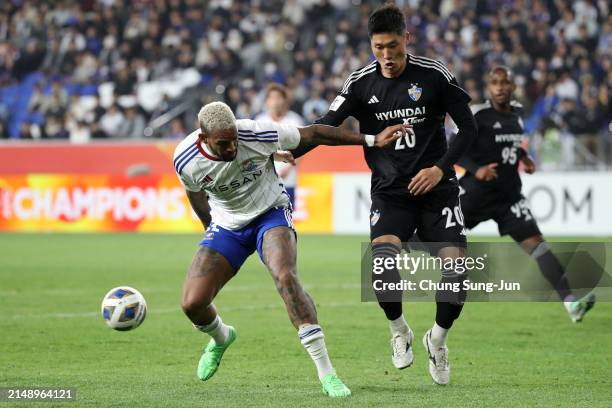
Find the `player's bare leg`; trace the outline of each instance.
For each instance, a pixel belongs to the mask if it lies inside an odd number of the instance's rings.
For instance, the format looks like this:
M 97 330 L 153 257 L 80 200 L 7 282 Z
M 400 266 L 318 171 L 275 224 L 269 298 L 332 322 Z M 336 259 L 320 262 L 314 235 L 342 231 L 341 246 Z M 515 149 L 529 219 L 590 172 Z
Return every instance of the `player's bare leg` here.
M 450 366 L 448 356 L 447 338 L 449 331 L 453 323 L 459 316 L 462 310 L 466 294 L 465 290 L 461 290 L 457 293 L 450 291 L 443 291 L 441 290 L 436 292 L 436 318 L 433 327 L 424 334 L 423 341 L 424 346 L 429 356 L 429 372 L 434 382 L 440 385 L 445 385 L 449 383 L 450 379 Z M 439 249 L 437 256 L 443 259 L 455 259 L 465 257 L 465 248 L 452 246 Z M 442 271 L 442 282 L 461 282 L 466 276 L 453 270 L 447 271 Z
M 550 283 L 557 292 L 560 298 L 563 302 L 571 320 L 574 322 L 580 322 L 588 311 L 594 306 L 595 300 L 595 296 L 592 292 L 579 300 L 573 295 L 567 279 L 564 275 L 565 273 L 564 269 L 557 258 L 553 253 L 541 234 L 537 234 L 518 242 L 522 249 L 535 259 L 543 275 Z
M 222 287 L 234 276 L 235 271 L 226 258 L 214 250 L 200 246 L 194 257 L 183 286 L 182 308 L 184 312 L 192 322 L 195 328 L 211 336 L 212 338 L 201 357 L 198 366 L 197 375 L 203 382 L 214 375 L 219 365 L 224 352 L 236 338 L 236 332 L 233 327 L 225 325 L 217 313 L 213 300 Z
M 345 397 L 350 395 L 350 391 L 336 375 L 328 355 L 322 330 L 318 323 L 314 302 L 302 287 L 297 276 L 296 265 L 296 241 L 294 231 L 287 227 L 281 226 L 266 231 L 263 237 L 262 248 L 263 260 L 273 278 L 275 285 L 285 304 L 291 322 L 298 331 L 298 335 L 302 344 L 309 354 L 315 364 L 325 394 L 334 397 Z
M 290 319 L 294 327 L 298 328 L 302 325 L 309 324 L 318 324 L 314 302 L 302 287 L 297 276 L 296 267 L 296 242 L 294 233 L 290 228 L 281 226 L 266 231 L 263 238 L 262 246 L 262 250 L 264 257 L 264 261 L 273 278 L 276 287 L 285 304 Z
M 413 362 L 413 352 L 412 348 L 413 334 L 404 317 L 402 311 L 402 295 L 401 291 L 393 293 L 381 291 L 376 293 L 377 298 L 380 306 L 383 310 L 388 320 L 391 333 L 392 362 L 395 367 L 399 369 L 403 369 L 409 367 Z M 394 258 L 401 252 L 401 242 L 400 238 L 394 235 L 383 235 L 372 240 L 372 259 L 379 258 Z M 377 275 L 371 274 L 373 279 L 381 279 L 385 282 L 397 282 L 401 279 L 396 267 L 385 269 L 381 275 Z M 384 260 L 381 264 L 385 265 Z

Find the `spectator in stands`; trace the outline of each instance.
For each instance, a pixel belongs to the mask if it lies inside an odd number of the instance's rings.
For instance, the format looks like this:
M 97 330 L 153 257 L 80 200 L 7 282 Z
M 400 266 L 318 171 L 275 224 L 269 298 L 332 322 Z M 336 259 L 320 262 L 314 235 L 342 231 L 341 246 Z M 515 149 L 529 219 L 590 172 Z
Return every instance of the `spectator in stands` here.
M 109 108 L 100 119 L 100 126 L 101 130 L 105 133 L 107 137 L 112 138 L 117 138 L 121 137 L 120 130 L 123 122 L 125 118 L 123 114 L 119 108 L 116 104 L 112 104 Z
M 133 139 L 140 139 L 144 138 L 144 130 L 146 125 L 145 120 L 138 110 L 138 105 L 132 104 L 126 108 L 125 112 L 125 116 L 119 127 L 117 134 L 122 138 Z
M 177 140 L 181 140 L 188 135 L 188 133 L 181 119 L 173 119 L 170 125 L 170 130 L 168 136 L 168 138 Z
M 311 119 L 332 100 L 347 75 L 370 61 L 369 43 L 365 33 L 368 15 L 380 0 L 362 0 L 357 7 L 349 1 L 234 1 L 158 0 L 151 2 L 135 2 L 91 1 L 63 0 L 43 2 L 43 7 L 32 1 L 0 1 L 0 104 L 8 106 L 10 117 L 4 126 L 19 137 L 20 121 L 43 123 L 53 117 L 49 127 L 63 129 L 68 100 L 66 93 L 94 95 L 97 88 L 105 107 L 109 106 L 113 87 L 116 96 L 147 94 L 145 102 L 139 100 L 145 121 L 152 120 L 188 99 L 227 99 L 240 117 L 251 117 L 262 108 L 261 85 L 269 81 L 285 82 L 293 94 L 294 108 Z M 483 95 L 482 73 L 493 63 L 506 63 L 517 75 L 517 95 L 523 98 L 530 129 L 537 131 L 549 125 L 559 98 L 573 98 L 581 108 L 585 87 L 590 94 L 597 94 L 605 116 L 610 118 L 610 105 L 607 101 L 612 75 L 612 19 L 609 2 L 598 0 L 510 0 L 467 1 L 443 0 L 431 2 L 412 0 L 398 2 L 404 9 L 410 31 L 416 40 L 409 46 L 412 53 L 444 60 L 472 96 Z M 30 111 L 41 111 L 39 117 L 17 114 L 16 95 L 27 97 L 31 94 Z M 184 71 L 192 68 L 200 74 L 199 84 L 183 86 Z M 96 109 L 93 120 L 100 120 L 105 113 L 100 103 L 85 105 L 89 109 Z M 169 132 L 170 122 L 165 122 L 154 134 L 165 136 L 179 132 Z M 101 136 L 104 125 L 91 123 L 92 134 Z M 51 79 L 56 79 L 49 94 L 46 84 Z M 62 108 L 51 106 L 59 101 Z M 33 87 L 40 80 L 41 88 Z
M 306 125 L 301 116 L 289 109 L 290 103 L 290 99 L 288 89 L 282 85 L 277 83 L 270 83 L 266 90 L 265 111 L 256 116 L 255 120 L 262 122 L 270 122 L 298 126 L 298 127 Z M 293 206 L 295 203 L 295 192 L 297 180 L 297 171 L 295 165 L 288 163 L 274 161 L 276 171 L 283 181 L 283 183 Z
M 605 160 L 604 153 L 604 143 L 602 131 L 605 127 L 605 114 L 602 106 L 601 106 L 597 96 L 592 95 L 588 92 L 584 92 L 582 98 L 582 103 L 584 107 L 581 113 L 580 127 L 575 130 L 578 141 L 590 155 L 590 157 L 598 162 L 602 162 Z
M 0 121 L 0 139 L 5 139 L 9 138 L 9 134 L 6 128 L 6 126 L 4 122 Z
M 44 128 L 44 133 L 47 138 L 54 139 L 67 139 L 69 136 L 68 132 L 65 127 L 63 117 L 53 116 L 48 116 L 45 123 Z
M 67 121 L 66 127 L 69 134 L 69 139 L 71 143 L 78 144 L 83 144 L 89 142 L 91 139 L 91 130 L 85 121 L 82 121 L 72 118 Z

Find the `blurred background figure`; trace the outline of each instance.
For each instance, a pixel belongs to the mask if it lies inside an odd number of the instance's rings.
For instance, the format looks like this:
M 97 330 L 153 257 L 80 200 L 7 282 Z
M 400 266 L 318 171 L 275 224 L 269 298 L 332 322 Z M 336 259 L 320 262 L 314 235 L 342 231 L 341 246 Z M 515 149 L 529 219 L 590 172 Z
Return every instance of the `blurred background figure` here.
M 265 102 L 265 111 L 256 116 L 255 120 L 265 122 L 273 122 L 283 124 L 298 126 L 304 126 L 305 124 L 301 116 L 295 112 L 290 110 L 290 100 L 288 90 L 285 86 L 277 83 L 271 83 L 266 87 Z M 292 206 L 295 206 L 295 192 L 297 180 L 297 173 L 296 166 L 289 163 L 275 161 L 275 167 L 276 171 L 283 181 L 286 190 L 290 198 Z
M 253 118 L 263 110 L 266 83 L 284 83 L 291 98 L 291 108 L 310 123 L 324 114 L 348 75 L 371 61 L 366 25 L 368 16 L 381 0 L 241 1 L 167 0 L 129 2 L 117 0 L 92 1 L 63 0 L 54 2 L 0 1 L 0 124 L 3 138 L 29 137 L 29 128 L 41 128 L 40 137 L 27 140 L 61 137 L 84 144 L 88 129 L 93 138 L 140 138 L 141 121 L 145 121 L 144 137 L 175 139 L 195 128 L 191 120 L 203 103 L 221 99 L 234 109 L 238 117 Z M 395 1 L 406 16 L 407 27 L 414 39 L 408 46 L 410 53 L 436 59 L 447 65 L 476 104 L 483 102 L 485 82 L 482 77 L 493 65 L 504 64 L 516 72 L 516 98 L 525 108 L 525 127 L 530 136 L 529 151 L 544 169 L 598 169 L 612 166 L 610 119 L 612 114 L 609 98 L 612 81 L 612 19 L 609 1 L 529 0 L 514 1 L 496 0 L 442 0 L 430 1 Z M 113 117 L 130 116 L 131 128 L 117 133 L 108 116 L 101 119 L 109 109 Z M 571 106 L 585 122 L 576 127 L 566 109 Z M 133 113 L 121 101 L 126 98 L 135 101 Z

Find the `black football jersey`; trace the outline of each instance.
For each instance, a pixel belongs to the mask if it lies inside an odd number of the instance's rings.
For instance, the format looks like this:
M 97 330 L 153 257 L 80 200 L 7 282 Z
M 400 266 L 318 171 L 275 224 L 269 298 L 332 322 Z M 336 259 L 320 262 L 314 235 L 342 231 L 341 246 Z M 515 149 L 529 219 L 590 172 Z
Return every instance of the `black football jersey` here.
M 442 158 L 448 149 L 444 127 L 444 122 L 448 105 L 461 101 L 466 104 L 471 100 L 466 92 L 458 86 L 456 79 L 441 62 L 422 57 L 407 55 L 407 65 L 402 74 L 394 78 L 386 78 L 381 73 L 379 63 L 375 61 L 351 74 L 335 99 L 331 104 L 328 112 L 315 123 L 339 126 L 348 116 L 353 116 L 359 123 L 361 133 L 375 135 L 389 126 L 404 123 L 414 126 L 406 136 L 398 139 L 394 145 L 384 149 L 364 147 L 365 158 L 372 173 L 371 195 L 379 193 L 408 196 L 407 187 L 412 177 L 421 169 L 433 166 Z M 446 179 L 454 179 L 454 171 L 450 164 L 443 169 Z
M 471 107 L 478 126 L 478 136 L 459 162 L 468 168 L 462 182 L 466 189 L 474 189 L 496 193 L 500 198 L 513 196 L 521 191 L 521 181 L 518 171 L 519 160 L 524 154 L 521 144 L 524 139 L 524 130 L 522 118 L 522 107 L 519 102 L 511 101 L 511 112 L 501 112 L 494 109 L 489 101 L 482 104 L 475 105 Z M 499 178 L 486 182 L 475 180 L 474 173 L 479 166 L 497 162 L 496 170 Z

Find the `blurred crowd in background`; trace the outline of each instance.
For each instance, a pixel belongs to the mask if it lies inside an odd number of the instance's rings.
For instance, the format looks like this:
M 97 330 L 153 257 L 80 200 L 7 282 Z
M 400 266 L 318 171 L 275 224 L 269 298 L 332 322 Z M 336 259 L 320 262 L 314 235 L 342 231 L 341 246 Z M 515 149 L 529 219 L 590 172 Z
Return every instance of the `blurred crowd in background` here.
M 7 0 L 0 2 L 0 138 L 39 139 L 68 139 L 76 144 L 98 139 L 182 138 L 196 127 L 196 114 L 204 101 L 225 100 L 240 118 L 252 118 L 264 111 L 265 89 L 269 83 L 285 84 L 290 93 L 291 108 L 308 124 L 324 113 L 349 73 L 373 60 L 367 35 L 367 19 L 381 1 L 337 0 L 236 1 L 228 0 L 59 0 L 47 1 Z M 407 0 L 394 2 L 404 10 L 412 40 L 409 52 L 445 62 L 476 103 L 486 99 L 483 78 L 489 66 L 504 63 L 515 71 L 518 85 L 516 97 L 525 107 L 524 125 L 530 137 L 530 149 L 545 168 L 604 167 L 612 161 L 610 90 L 612 82 L 612 21 L 608 0 Z

